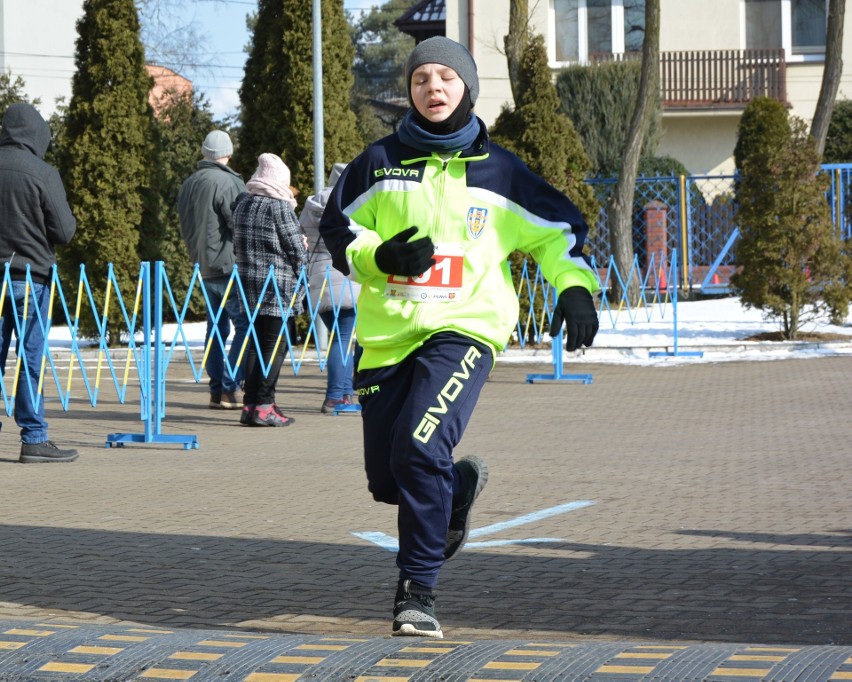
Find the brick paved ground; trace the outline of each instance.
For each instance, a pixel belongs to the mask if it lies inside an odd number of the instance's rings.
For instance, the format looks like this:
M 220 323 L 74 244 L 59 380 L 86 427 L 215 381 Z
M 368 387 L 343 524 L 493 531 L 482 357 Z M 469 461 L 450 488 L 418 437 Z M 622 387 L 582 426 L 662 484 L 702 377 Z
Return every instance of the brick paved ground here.
M 438 606 L 446 636 L 491 639 L 528 637 L 826 644 L 852 644 L 852 472 L 848 463 L 852 439 L 852 358 L 688 365 L 662 368 L 580 365 L 594 375 L 594 384 L 525 384 L 527 372 L 549 372 L 549 366 L 499 364 L 457 454 L 475 453 L 488 459 L 492 477 L 476 508 L 474 527 L 490 526 L 580 499 L 596 504 L 480 536 L 479 541 L 557 540 L 468 549 L 443 570 Z M 297 379 L 285 374 L 281 382 L 282 404 L 298 421 L 286 429 L 240 428 L 236 413 L 207 410 L 205 386 L 193 384 L 186 366 L 170 368 L 166 433 L 199 434 L 200 449 L 186 451 L 172 445 L 145 444 L 105 449 L 108 433 L 142 432 L 136 392 L 125 407 L 103 395 L 97 409 L 78 399 L 63 414 L 54 399 L 48 406 L 52 438 L 83 451 L 77 464 L 19 466 L 15 423 L 5 418 L 0 444 L 2 487 L 0 538 L 0 618 L 71 619 L 97 624 L 128 622 L 171 627 L 232 628 L 315 634 L 387 635 L 395 572 L 392 553 L 352 534 L 363 530 L 395 535 L 395 512 L 370 500 L 361 467 L 359 417 L 320 415 L 324 377 L 308 366 Z

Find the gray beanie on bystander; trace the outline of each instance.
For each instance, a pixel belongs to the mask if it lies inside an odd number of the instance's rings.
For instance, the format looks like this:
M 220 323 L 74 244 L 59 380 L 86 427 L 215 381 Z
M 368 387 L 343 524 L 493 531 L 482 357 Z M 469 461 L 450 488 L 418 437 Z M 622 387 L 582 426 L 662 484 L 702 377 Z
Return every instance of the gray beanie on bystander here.
M 226 132 L 219 130 L 214 130 L 207 135 L 203 142 L 201 150 L 205 159 L 211 160 L 215 160 L 220 158 L 229 157 L 233 154 L 233 146 L 230 137 Z
M 479 83 L 476 64 L 470 52 L 461 44 L 442 36 L 435 36 L 419 43 L 412 51 L 405 63 L 405 76 L 410 98 L 411 80 L 411 75 L 416 68 L 424 64 L 435 63 L 450 67 L 454 70 L 468 87 L 470 94 L 471 104 L 475 105 L 479 92 Z

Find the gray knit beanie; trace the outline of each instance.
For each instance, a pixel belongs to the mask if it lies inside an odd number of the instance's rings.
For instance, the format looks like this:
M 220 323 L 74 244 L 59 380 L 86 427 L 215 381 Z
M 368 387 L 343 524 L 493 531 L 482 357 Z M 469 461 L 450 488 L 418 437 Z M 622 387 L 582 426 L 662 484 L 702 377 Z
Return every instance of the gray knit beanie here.
M 410 100 L 411 82 L 411 75 L 416 68 L 424 64 L 435 63 L 450 67 L 454 70 L 468 87 L 470 94 L 471 104 L 475 105 L 479 92 L 479 83 L 476 64 L 470 52 L 462 45 L 452 40 L 442 36 L 435 36 L 419 43 L 412 51 L 405 63 L 405 76 Z
M 229 157 L 233 154 L 233 146 L 230 137 L 226 132 L 219 130 L 214 130 L 207 135 L 202 145 L 201 151 L 205 159 L 211 160 L 215 160 L 220 158 Z

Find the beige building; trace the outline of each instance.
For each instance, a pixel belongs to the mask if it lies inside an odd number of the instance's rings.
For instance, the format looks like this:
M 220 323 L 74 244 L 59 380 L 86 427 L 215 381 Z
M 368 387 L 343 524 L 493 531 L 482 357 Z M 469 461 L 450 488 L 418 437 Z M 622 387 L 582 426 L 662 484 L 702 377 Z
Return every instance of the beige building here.
M 661 95 L 663 102 L 663 137 L 657 153 L 676 157 L 694 174 L 728 173 L 734 169 L 732 157 L 738 121 L 747 102 L 756 95 L 771 96 L 789 105 L 791 113 L 810 122 L 819 92 L 823 69 L 827 0 L 661 0 Z M 573 63 L 585 63 L 641 51 L 644 22 L 644 0 L 529 0 L 532 30 L 546 36 L 550 60 L 554 69 Z M 477 61 L 482 85 L 476 112 L 490 125 L 504 103 L 512 101 L 502 40 L 508 29 L 509 0 L 424 0 L 408 15 L 408 20 L 443 18 L 444 34 L 470 47 Z M 847 11 L 843 57 L 845 67 L 838 98 L 852 98 L 852 17 Z

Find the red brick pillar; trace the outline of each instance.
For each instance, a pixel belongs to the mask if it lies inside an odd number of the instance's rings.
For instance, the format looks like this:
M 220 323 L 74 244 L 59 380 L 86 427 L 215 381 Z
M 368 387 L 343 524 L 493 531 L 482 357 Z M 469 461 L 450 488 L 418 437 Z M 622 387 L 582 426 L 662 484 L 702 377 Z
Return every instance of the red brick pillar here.
M 664 203 L 657 201 L 652 201 L 645 206 L 646 231 L 646 270 L 653 260 L 658 271 L 661 266 L 667 268 L 668 253 L 667 248 L 667 207 Z

